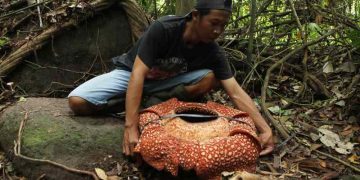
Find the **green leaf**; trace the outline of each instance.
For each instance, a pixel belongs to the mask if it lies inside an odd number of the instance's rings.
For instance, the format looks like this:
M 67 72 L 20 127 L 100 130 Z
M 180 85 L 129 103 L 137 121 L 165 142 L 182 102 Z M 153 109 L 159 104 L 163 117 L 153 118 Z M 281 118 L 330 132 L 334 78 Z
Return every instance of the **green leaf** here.
M 0 48 L 5 45 L 9 42 L 9 38 L 7 37 L 0 37 Z
M 313 23 L 309 23 L 308 25 L 307 23 L 307 27 L 306 25 L 308 32 L 308 37 L 310 40 L 314 40 L 318 38 L 321 34 L 322 30 L 318 25 L 319 24 Z
M 352 31 L 348 34 L 348 38 L 349 37 L 351 41 L 353 46 L 357 48 L 360 48 L 360 31 L 358 30 L 354 30 Z
M 311 32 L 321 32 L 321 28 L 315 23 L 310 23 L 309 22 L 308 27 Z
M 20 97 L 18 101 L 19 102 L 26 102 L 27 99 L 24 97 Z
M 281 110 L 279 106 L 271 106 L 273 107 L 268 107 L 268 110 L 274 114 L 279 114 Z

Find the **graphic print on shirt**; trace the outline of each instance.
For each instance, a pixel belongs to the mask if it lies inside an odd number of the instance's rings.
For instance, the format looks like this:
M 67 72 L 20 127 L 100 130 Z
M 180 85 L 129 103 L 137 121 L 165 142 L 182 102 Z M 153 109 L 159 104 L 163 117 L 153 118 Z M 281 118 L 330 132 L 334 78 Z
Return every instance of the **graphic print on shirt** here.
M 175 57 L 171 57 L 169 58 L 160 58 L 156 59 L 153 66 L 148 73 L 146 77 L 147 79 L 156 80 L 160 80 L 169 78 L 174 76 L 188 71 L 188 64 L 185 58 Z

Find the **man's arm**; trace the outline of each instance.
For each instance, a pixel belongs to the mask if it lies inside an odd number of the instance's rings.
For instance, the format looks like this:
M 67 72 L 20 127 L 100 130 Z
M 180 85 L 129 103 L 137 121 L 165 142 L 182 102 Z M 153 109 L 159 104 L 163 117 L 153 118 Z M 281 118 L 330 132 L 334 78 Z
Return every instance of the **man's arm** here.
M 234 77 L 225 80 L 221 80 L 221 83 L 227 93 L 237 108 L 245 112 L 247 112 L 254 122 L 256 127 L 260 133 L 259 136 L 262 146 L 263 149 L 260 155 L 264 155 L 270 153 L 274 148 L 274 146 L 272 138 L 272 133 L 271 129 L 258 110 L 250 97 L 240 86 L 237 82 Z
M 125 106 L 126 110 L 126 118 L 124 134 L 123 141 L 123 152 L 126 155 L 133 155 L 134 148 L 138 141 L 139 137 L 139 131 L 138 127 L 139 121 L 139 109 L 141 101 L 143 90 L 144 81 L 146 74 L 149 70 L 149 69 L 142 61 L 139 56 L 136 56 L 134 64 L 128 85 L 128 89 L 127 89 Z

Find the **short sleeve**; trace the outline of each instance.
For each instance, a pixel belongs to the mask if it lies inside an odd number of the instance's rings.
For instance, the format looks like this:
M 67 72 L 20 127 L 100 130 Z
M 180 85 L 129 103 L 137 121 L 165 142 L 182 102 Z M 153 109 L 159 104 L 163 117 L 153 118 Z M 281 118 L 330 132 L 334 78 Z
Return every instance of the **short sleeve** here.
M 213 58 L 214 63 L 212 64 L 212 68 L 217 79 L 220 80 L 225 80 L 230 78 L 233 77 L 233 74 L 231 70 L 230 65 L 227 58 L 226 57 L 224 49 L 220 47 L 217 47 L 215 52 L 215 56 L 212 56 Z
M 144 63 L 144 64 L 150 68 L 152 67 L 154 60 L 155 59 L 158 54 L 159 56 L 160 50 L 164 47 L 161 47 L 162 44 L 166 44 L 166 36 L 164 28 L 160 22 L 156 21 L 148 28 L 148 29 L 141 38 L 137 54 L 141 59 Z

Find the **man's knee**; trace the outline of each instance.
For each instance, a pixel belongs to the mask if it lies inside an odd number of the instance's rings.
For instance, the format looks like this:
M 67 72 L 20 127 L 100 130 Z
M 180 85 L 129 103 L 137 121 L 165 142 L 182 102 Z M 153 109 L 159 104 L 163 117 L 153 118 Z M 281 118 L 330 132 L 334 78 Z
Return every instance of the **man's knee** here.
M 95 105 L 92 104 L 84 99 L 80 97 L 74 96 L 68 98 L 68 101 L 70 109 L 76 114 L 79 115 L 88 115 L 93 114 L 96 109 L 97 109 Z
M 213 72 L 209 72 L 208 74 L 203 77 L 200 81 L 195 84 L 188 86 L 186 86 L 186 89 L 188 93 L 196 97 L 204 94 L 208 92 L 213 89 L 217 88 L 219 86 L 219 82 L 216 78 L 214 73 Z
M 213 72 L 209 72 L 203 79 L 204 83 L 209 90 L 216 88 L 219 86 L 219 82 L 216 78 L 214 73 Z

